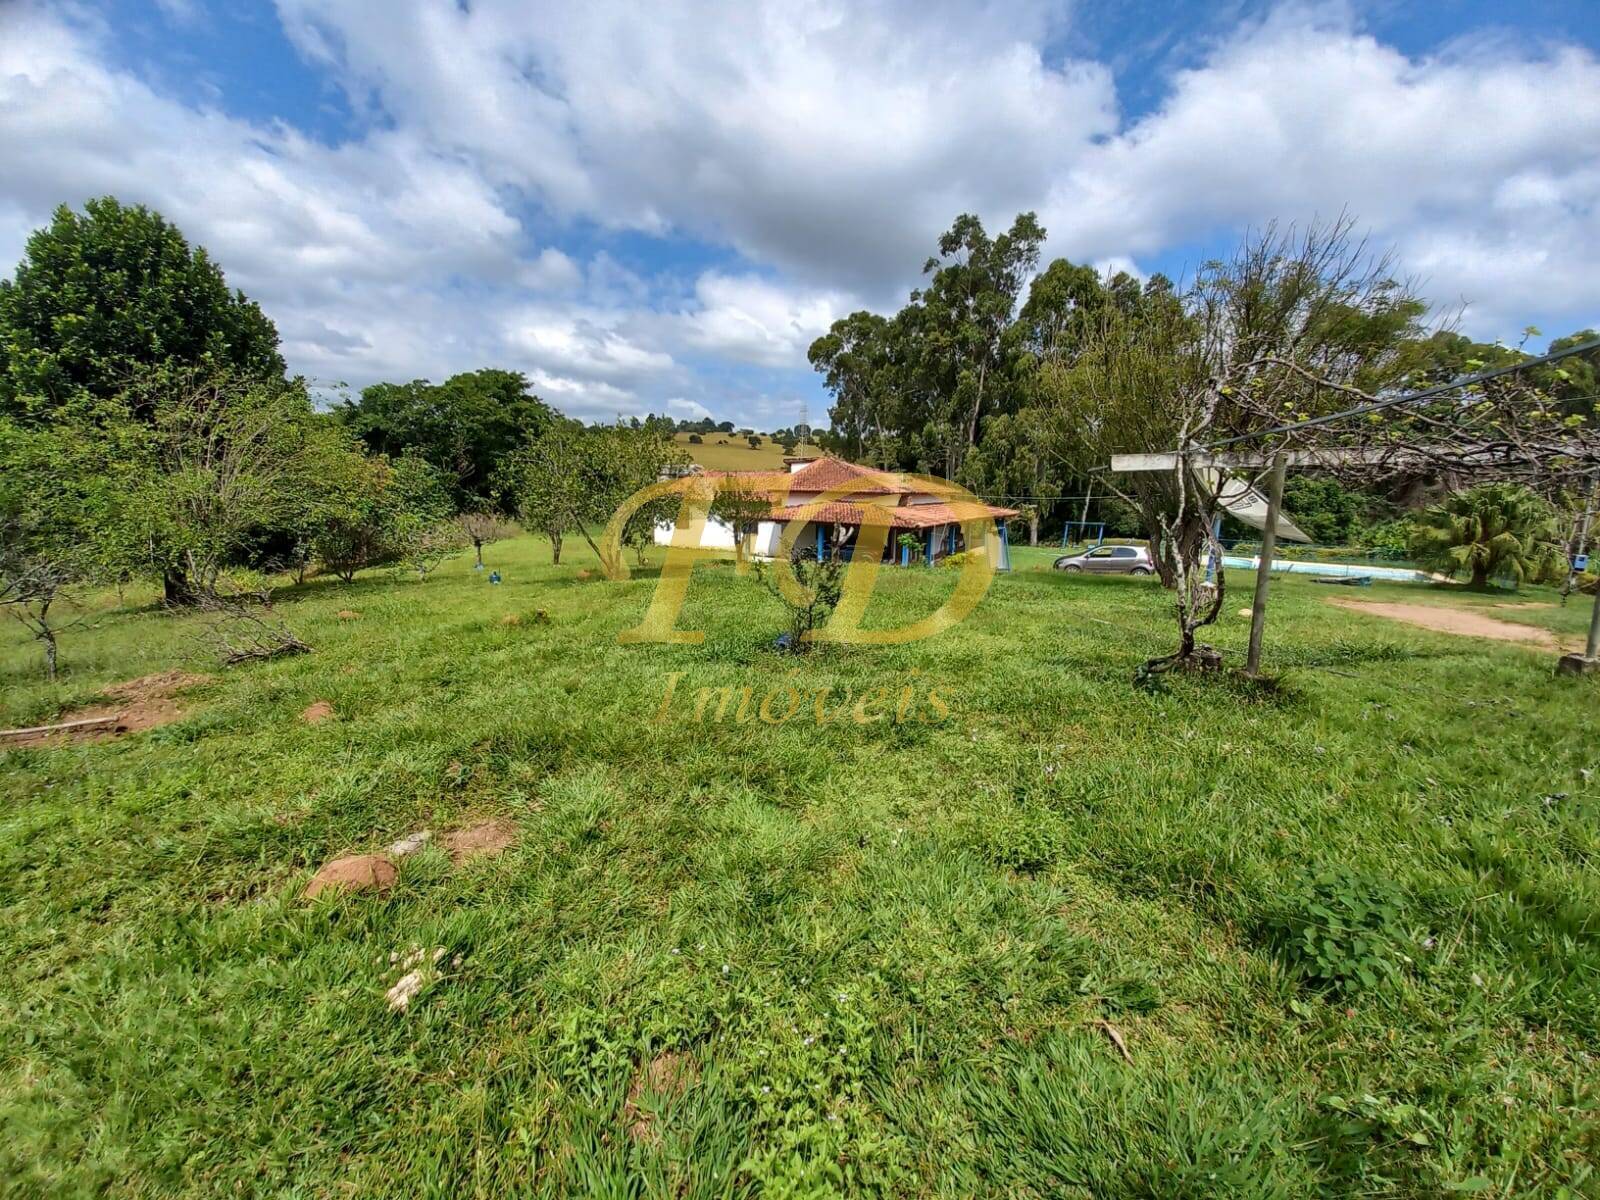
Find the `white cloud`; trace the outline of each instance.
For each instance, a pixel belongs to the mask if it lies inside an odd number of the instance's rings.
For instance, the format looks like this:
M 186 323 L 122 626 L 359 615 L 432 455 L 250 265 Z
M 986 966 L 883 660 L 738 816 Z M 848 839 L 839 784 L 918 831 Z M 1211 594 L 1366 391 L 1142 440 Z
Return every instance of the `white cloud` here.
M 401 124 L 477 159 L 496 180 L 528 189 L 555 211 L 652 232 L 678 230 L 733 245 L 749 257 L 830 286 L 880 284 L 925 257 L 932 235 L 961 210 L 976 209 L 999 220 L 1046 191 L 1061 158 L 1116 127 L 1110 73 L 1093 63 L 1050 68 L 1030 39 L 1042 35 L 1044 19 L 1025 5 L 991 9 L 970 4 L 857 6 L 826 0 L 717 0 L 640 5 L 622 0 L 531 8 L 514 0 L 477 0 L 471 6 L 367 0 L 331 5 L 315 0 L 280 0 L 280 11 L 297 40 L 348 73 L 355 95 L 374 93 Z
M 1600 62 L 1587 52 L 1567 47 L 1525 58 L 1503 44 L 1414 60 L 1352 28 L 1344 14 L 1287 9 L 1223 42 L 1201 65 L 1177 75 L 1166 103 L 1155 113 L 1085 156 L 1060 178 L 1041 214 L 1057 251 L 1079 259 L 1112 252 L 1140 255 L 1277 218 L 1304 221 L 1349 210 L 1446 306 L 1462 297 L 1472 302 L 1468 325 L 1498 334 L 1528 311 L 1575 313 L 1600 303 L 1600 277 L 1557 264 L 1600 233 Z
M 805 349 L 848 309 L 841 297 L 833 293 L 800 291 L 753 276 L 732 276 L 708 271 L 698 279 L 694 293 L 699 307 L 684 316 L 687 344 L 706 353 L 745 363 L 770 367 L 805 367 Z
M 24 236 L 58 204 L 106 193 L 156 206 L 217 258 L 278 323 L 292 368 L 322 379 L 434 378 L 491 363 L 525 371 L 556 401 L 588 417 L 688 404 L 747 422 L 775 413 L 787 425 L 804 397 L 807 343 L 850 307 L 897 305 L 953 215 L 976 210 L 993 228 L 1034 207 L 1052 233 L 1050 252 L 1142 273 L 1172 248 L 1231 239 L 1246 225 L 1352 211 L 1444 307 L 1470 300 L 1466 332 L 1510 336 L 1531 320 L 1557 331 L 1600 323 L 1600 279 L 1585 252 L 1600 230 L 1600 64 L 1585 50 L 1465 42 L 1413 59 L 1363 33 L 1346 10 L 1294 7 L 1237 29 L 1169 78 L 1165 101 L 1138 122 L 1123 121 L 1108 68 L 1045 55 L 1054 33 L 1048 8 L 966 0 L 857 6 L 834 0 L 671 0 L 647 7 L 615 0 L 532 7 L 510 0 L 279 0 L 280 19 L 298 46 L 345 85 L 366 131 L 332 146 L 296 129 L 184 104 L 115 62 L 109 31 L 63 7 L 10 3 L 0 21 L 0 263 L 16 262 Z M 661 235 L 666 265 L 652 272 L 593 245 L 640 244 L 617 230 Z

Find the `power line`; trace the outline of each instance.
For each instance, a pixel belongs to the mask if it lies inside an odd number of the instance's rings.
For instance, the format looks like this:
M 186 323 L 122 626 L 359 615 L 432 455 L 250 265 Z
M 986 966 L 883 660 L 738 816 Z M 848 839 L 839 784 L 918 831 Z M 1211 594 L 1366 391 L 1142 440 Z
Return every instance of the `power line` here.
M 1235 436 L 1206 444 L 1197 449 L 1212 450 L 1256 439 L 1323 425 L 1438 396 L 1459 389 L 1600 348 L 1600 337 L 1563 350 L 1463 377 L 1426 389 L 1338 412 Z

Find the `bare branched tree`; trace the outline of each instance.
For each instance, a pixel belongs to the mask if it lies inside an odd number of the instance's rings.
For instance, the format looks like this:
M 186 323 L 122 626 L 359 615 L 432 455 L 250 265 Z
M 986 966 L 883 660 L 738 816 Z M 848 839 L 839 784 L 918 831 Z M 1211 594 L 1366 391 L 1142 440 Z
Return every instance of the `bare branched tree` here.
M 516 526 L 499 514 L 486 509 L 464 512 L 456 518 L 457 526 L 463 538 L 474 547 L 477 568 L 483 568 L 483 547 L 513 536 L 517 531 Z
M 1246 240 L 1232 260 L 1207 264 L 1184 294 L 1148 289 L 1137 306 L 1105 308 L 1090 324 L 1083 348 L 1072 362 L 1046 366 L 1044 392 L 1053 402 L 1057 451 L 1074 471 L 1101 470 L 1118 453 L 1175 453 L 1173 470 L 1107 478 L 1108 486 L 1141 516 L 1163 584 L 1173 589 L 1180 636 L 1177 651 L 1146 663 L 1146 676 L 1178 665 L 1215 666 L 1216 653 L 1196 640 L 1196 631 L 1214 621 L 1223 604 L 1224 578 L 1214 532 L 1223 480 L 1196 453 L 1208 442 L 1269 427 L 1291 416 L 1323 414 L 1401 375 L 1424 308 L 1394 276 L 1392 263 L 1352 236 L 1352 222 L 1345 217 L 1299 231 L 1271 226 Z M 1214 578 L 1208 580 L 1204 562 L 1215 556 Z

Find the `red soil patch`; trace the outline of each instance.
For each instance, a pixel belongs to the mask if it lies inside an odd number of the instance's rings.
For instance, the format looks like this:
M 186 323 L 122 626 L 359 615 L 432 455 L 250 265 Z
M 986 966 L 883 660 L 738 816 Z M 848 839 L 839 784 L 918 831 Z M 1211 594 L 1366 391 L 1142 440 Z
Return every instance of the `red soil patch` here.
M 639 1103 L 647 1098 L 670 1099 L 679 1096 L 698 1080 L 698 1069 L 692 1057 L 685 1052 L 665 1051 L 639 1067 L 630 1086 L 623 1113 L 628 1135 L 635 1142 L 659 1143 L 660 1135 L 653 1127 L 656 1116 L 652 1106 Z
M 313 725 L 319 724 L 334 717 L 334 709 L 330 702 L 325 700 L 319 700 L 307 707 L 300 715 L 301 720 Z
M 380 892 L 387 891 L 397 879 L 397 868 L 383 855 L 355 855 L 334 860 L 324 865 L 309 882 L 304 892 L 305 898 L 314 898 L 326 890 L 348 891 L 375 890 Z
M 1439 606 L 1400 603 L 1372 602 L 1330 597 L 1328 602 L 1346 610 L 1367 613 L 1441 632 L 1528 644 L 1555 650 L 1563 649 L 1563 642 L 1548 629 L 1502 621 L 1476 612 Z
M 47 730 L 0 737 L 0 746 L 21 748 L 75 744 L 107 740 L 171 723 L 181 718 L 185 711 L 175 695 L 185 688 L 210 681 L 210 676 L 171 669 L 107 687 L 101 694 L 114 702 L 95 705 L 65 713 L 54 724 L 82 721 L 107 721 L 102 726 L 53 731 Z
M 345 609 L 337 612 L 336 617 L 342 621 L 357 620 L 361 618 L 361 613 L 353 610 Z
M 488 821 L 448 833 L 440 839 L 440 843 L 449 854 L 453 863 L 458 865 L 477 858 L 497 856 L 513 845 L 516 839 L 516 827 L 509 819 L 495 818 Z

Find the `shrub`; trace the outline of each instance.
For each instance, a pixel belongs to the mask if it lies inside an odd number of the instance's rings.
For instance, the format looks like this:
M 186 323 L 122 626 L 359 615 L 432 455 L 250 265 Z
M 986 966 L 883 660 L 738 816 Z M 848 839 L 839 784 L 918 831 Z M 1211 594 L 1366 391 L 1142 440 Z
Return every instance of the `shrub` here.
M 1491 579 L 1509 578 L 1516 584 L 1557 576 L 1565 560 L 1557 541 L 1559 534 L 1556 512 L 1547 502 L 1520 484 L 1491 483 L 1453 494 L 1443 503 L 1430 507 L 1418 520 L 1408 548 L 1414 560 L 1451 576 L 1467 570 L 1473 587 L 1484 588 Z
M 1340 867 L 1302 876 L 1294 901 L 1268 921 L 1271 940 L 1290 968 L 1313 986 L 1337 992 L 1351 992 L 1373 987 L 1396 974 L 1398 949 L 1404 933 L 1399 922 L 1403 895 L 1391 881 Z
M 687 440 L 689 444 L 696 445 L 703 444 L 703 437 L 699 434 L 690 434 Z

